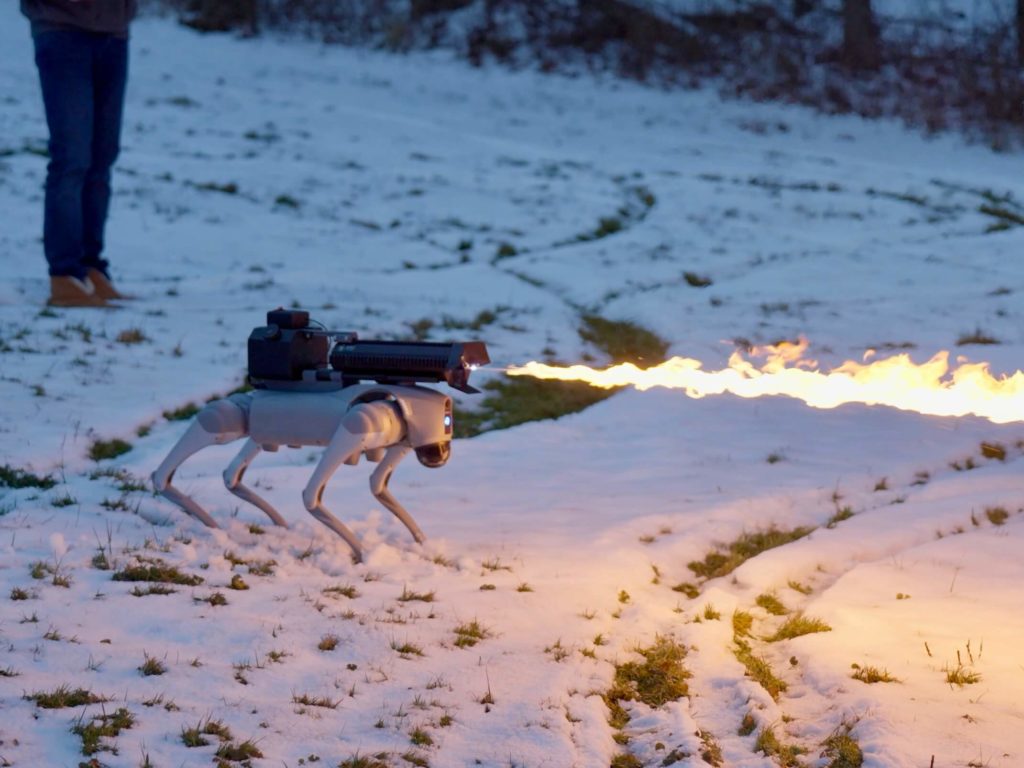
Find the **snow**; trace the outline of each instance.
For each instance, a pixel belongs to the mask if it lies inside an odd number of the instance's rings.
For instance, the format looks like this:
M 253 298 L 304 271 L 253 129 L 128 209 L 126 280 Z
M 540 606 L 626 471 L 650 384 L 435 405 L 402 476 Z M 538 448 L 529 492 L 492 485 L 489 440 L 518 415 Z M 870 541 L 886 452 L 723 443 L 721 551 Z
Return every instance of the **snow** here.
M 0 463 L 56 476 L 56 488 L 0 490 L 0 664 L 0 681 L 0 765 L 68 767 L 85 760 L 71 724 L 104 708 L 41 710 L 22 696 L 66 684 L 110 697 L 138 718 L 99 759 L 107 766 L 208 765 L 217 746 L 186 748 L 180 732 L 212 717 L 263 751 L 255 765 L 329 764 L 386 751 L 395 766 L 410 749 L 436 766 L 606 766 L 618 751 L 602 699 L 614 667 L 661 633 L 686 644 L 691 696 L 658 709 L 629 703 L 628 750 L 653 766 L 675 748 L 690 754 L 676 765 L 701 766 L 699 729 L 715 736 L 728 766 L 771 766 L 737 730 L 748 711 L 820 766 L 821 741 L 846 719 L 871 766 L 1020 765 L 1024 759 L 1021 581 L 1021 425 L 929 417 L 860 405 L 815 411 L 787 398 L 690 400 L 677 391 L 622 392 L 580 414 L 458 441 L 443 471 L 403 463 L 392 487 L 430 537 L 421 547 L 366 492 L 366 466 L 341 469 L 324 498 L 367 544 L 367 562 L 352 566 L 346 545 L 303 512 L 300 497 L 317 452 L 307 449 L 260 456 L 248 476 L 293 525 L 278 531 L 224 491 L 220 476 L 235 447 L 212 448 L 186 463 L 176 479 L 226 526 L 211 532 L 146 492 L 123 492 L 95 469 L 117 467 L 146 478 L 187 426 L 161 413 L 229 391 L 242 381 L 246 336 L 272 306 L 300 303 L 326 324 L 372 337 L 406 335 L 417 320 L 433 319 L 431 338 L 485 338 L 496 364 L 480 380 L 553 349 L 557 359 L 577 362 L 588 350 L 574 332 L 580 310 L 648 325 L 671 342 L 671 351 L 722 366 L 739 336 L 757 344 L 805 334 L 825 366 L 904 342 L 919 362 L 942 348 L 1012 373 L 1023 357 L 1021 227 L 991 233 L 993 200 L 1015 212 L 1024 160 L 944 136 L 924 138 L 890 123 L 820 116 L 798 109 L 721 100 L 710 91 L 659 91 L 616 81 L 473 69 L 442 54 L 393 55 L 285 41 L 201 36 L 154 18 L 137 23 L 126 129 L 108 241 L 116 279 L 140 299 L 116 311 L 40 311 L 47 292 L 39 241 L 44 131 L 27 27 L 11 6 L 0 10 L 0 150 L 2 375 L 0 379 Z M 811 536 L 755 557 L 690 600 L 670 586 L 695 579 L 687 566 L 720 543 L 769 526 L 819 525 Z M 203 585 L 140 598 L 91 562 L 101 547 L 120 569 L 139 556 L 160 558 L 204 579 Z M 754 645 L 789 686 L 777 703 L 746 676 L 731 650 L 733 610 L 755 615 Z M 773 644 L 762 640 L 782 622 L 753 604 L 766 590 L 833 629 Z M 129 454 L 97 465 L 86 454 L 96 436 L 131 441 Z M 885 668 L 902 682 L 869 685 L 850 679 L 851 663 Z M 455 647 L 455 626 L 476 620 L 492 634 L 471 648 Z M 981 681 L 959 688 L 945 682 L 959 655 Z M 72 577 L 67 589 L 29 574 L 38 560 Z M 616 214 L 626 226 L 610 238 L 576 241 Z M 1002 344 L 956 347 L 957 338 L 981 328 Z M 477 332 L 455 327 L 499 306 L 498 320 Z M 981 458 L 981 441 L 1006 445 L 1006 461 Z M 147 654 L 167 664 L 165 675 L 140 675 Z M 277 563 L 262 576 L 228 558 Z M 335 709 L 294 703 L 302 695 L 331 698 Z M 831 529 L 824 525 L 841 505 L 856 513 Z M 686 270 L 712 278 L 709 288 L 687 286 Z M 336 584 L 356 587 L 354 600 L 321 591 Z M 128 346 L 115 338 L 136 328 L 149 340 Z M 397 600 L 405 590 L 436 596 L 433 602 Z M 411 745 L 413 729 L 424 728 L 434 745 Z M 650 211 L 637 203 L 639 187 L 656 196 Z M 995 506 L 1010 512 L 999 526 L 984 511 Z M 317 649 L 324 635 L 339 637 L 335 651 Z M 723 618 L 696 621 L 710 603 Z M 493 260 L 507 241 L 519 254 Z M 237 184 L 236 195 L 200 187 Z M 228 588 L 237 573 L 251 589 Z M 203 602 L 220 591 L 228 605 Z

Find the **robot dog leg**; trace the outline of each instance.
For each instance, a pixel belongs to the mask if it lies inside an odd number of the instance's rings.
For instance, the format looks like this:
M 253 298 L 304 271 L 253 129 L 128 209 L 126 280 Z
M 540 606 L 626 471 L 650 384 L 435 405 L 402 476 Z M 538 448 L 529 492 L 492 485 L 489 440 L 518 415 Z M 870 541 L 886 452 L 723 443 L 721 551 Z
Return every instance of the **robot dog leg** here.
M 361 545 L 354 533 L 323 506 L 322 497 L 326 484 L 341 464 L 357 464 L 360 455 L 398 444 L 405 437 L 406 425 L 398 408 L 391 402 L 379 400 L 355 405 L 346 413 L 302 494 L 305 507 L 314 517 L 343 538 L 353 550 L 354 559 L 358 562 L 362 559 Z
M 216 521 L 197 503 L 172 484 L 173 476 L 180 465 L 197 452 L 210 446 L 225 444 L 248 435 L 248 414 L 249 396 L 237 395 L 229 399 L 219 400 L 206 405 L 199 413 L 185 433 L 151 477 L 155 490 L 209 527 L 218 528 Z

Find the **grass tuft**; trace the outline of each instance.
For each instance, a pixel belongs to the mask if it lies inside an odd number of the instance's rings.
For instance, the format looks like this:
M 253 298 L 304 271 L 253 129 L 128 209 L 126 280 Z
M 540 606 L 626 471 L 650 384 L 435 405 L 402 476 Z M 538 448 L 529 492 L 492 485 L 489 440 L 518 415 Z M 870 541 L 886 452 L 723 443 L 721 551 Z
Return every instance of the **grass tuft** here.
M 394 640 L 392 640 L 390 644 L 391 648 L 403 657 L 418 656 L 422 657 L 424 654 L 422 647 L 414 643 L 407 641 L 401 644 Z
M 610 711 L 610 726 L 619 731 L 628 723 L 629 717 L 622 705 L 625 701 L 640 701 L 654 709 L 671 701 L 675 701 L 688 695 L 688 680 L 691 675 L 682 664 L 687 652 L 684 646 L 673 638 L 659 635 L 650 647 L 636 649 L 636 653 L 642 657 L 642 661 L 629 661 L 616 665 L 612 687 L 602 696 Z
M 962 664 L 958 664 L 956 668 L 952 668 L 948 666 L 944 670 L 946 674 L 945 681 L 952 686 L 955 685 L 962 688 L 963 686 L 978 683 L 981 679 L 981 673 L 966 669 Z
M 809 634 L 831 631 L 831 627 L 823 621 L 800 614 L 796 614 L 788 619 L 775 633 L 766 639 L 769 642 L 776 642 L 791 639 Z
M 56 481 L 51 475 L 39 476 L 24 470 L 5 464 L 0 466 L 0 487 L 16 489 L 33 488 L 48 490 L 56 486 Z
M 383 752 L 372 756 L 362 756 L 357 753 L 347 758 L 340 763 L 338 768 L 391 768 L 391 764 L 386 761 L 388 754 Z
M 400 602 L 420 601 L 428 603 L 434 602 L 435 598 L 435 591 L 420 593 L 414 591 L 410 591 L 407 587 L 403 587 L 403 593 L 396 599 Z
M 265 756 L 252 740 L 247 740 L 239 743 L 229 742 L 222 743 L 215 754 L 216 757 L 226 761 L 239 762 L 248 761 L 255 758 L 261 758 Z
M 999 443 L 982 442 L 980 445 L 980 451 L 982 456 L 987 459 L 993 459 L 1001 461 L 1005 461 L 1007 454 L 1005 446 Z
M 768 725 L 759 732 L 753 749 L 775 759 L 782 768 L 798 768 L 801 764 L 798 757 L 806 751 L 802 748 L 794 745 L 785 745 L 778 738 L 773 729 Z
M 304 693 L 301 696 L 293 694 L 292 699 L 293 703 L 299 704 L 304 706 L 308 706 L 331 709 L 336 709 L 339 705 L 341 701 L 332 699 L 327 696 L 322 696 L 314 697 Z
M 851 666 L 854 670 L 851 676 L 854 679 L 867 684 L 884 683 L 897 683 L 901 680 L 889 674 L 887 670 L 868 665 L 862 666 L 855 663 Z
M 780 695 L 788 689 L 787 683 L 776 675 L 769 661 L 763 657 L 755 655 L 750 645 L 740 637 L 734 635 L 735 643 L 734 654 L 738 661 L 745 667 L 745 675 L 761 686 L 771 697 L 774 701 L 778 701 Z
M 117 748 L 103 744 L 102 739 L 107 738 L 114 738 L 119 735 L 121 731 L 132 727 L 135 722 L 135 717 L 130 711 L 123 707 L 118 709 L 112 714 L 99 714 L 87 722 L 80 718 L 73 726 L 71 731 L 82 739 L 82 755 L 91 756 L 100 751 L 107 751 L 117 754 Z
M 755 604 L 763 609 L 770 614 L 778 616 L 786 615 L 790 612 L 774 592 L 760 594 L 755 600 Z
M 454 631 L 456 635 L 455 646 L 461 648 L 473 647 L 481 640 L 491 637 L 491 633 L 489 629 L 481 625 L 475 618 L 473 621 L 461 624 L 455 627 Z
M 100 461 L 115 458 L 129 452 L 132 448 L 131 444 L 119 438 L 115 438 L 110 440 L 105 440 L 99 439 L 93 442 L 89 449 L 88 456 L 94 461 Z
M 814 527 L 799 527 L 787 530 L 772 526 L 764 530 L 743 533 L 734 541 L 707 554 L 703 561 L 693 561 L 687 565 L 697 576 L 710 579 L 728 575 L 749 559 L 758 555 L 765 551 L 790 543 L 810 534 Z
M 1000 506 L 1001 507 L 989 507 L 985 509 L 985 514 L 988 520 L 994 525 L 999 526 L 1003 525 L 1010 515 L 1005 508 Z
M 167 672 L 167 667 L 160 659 L 144 654 L 144 663 L 137 668 L 143 676 L 151 676 L 162 675 Z
M 43 691 L 25 695 L 25 699 L 35 702 L 36 706 L 43 709 L 75 708 L 97 703 L 108 701 L 108 699 L 94 694 L 87 689 L 79 688 L 73 689 L 64 684 L 49 692 Z
M 181 572 L 176 566 L 171 566 L 159 559 L 151 559 L 134 564 L 114 573 L 111 579 L 115 581 L 168 583 L 189 586 L 197 586 L 203 583 L 203 578 L 199 576 Z
M 830 735 L 822 743 L 823 750 L 820 756 L 829 760 L 826 768 L 861 768 L 864 761 L 863 753 L 857 741 L 852 736 L 853 723 L 844 722 Z
M 332 634 L 327 634 L 322 636 L 317 646 L 320 651 L 326 652 L 335 650 L 340 642 L 340 638 L 336 635 Z
M 335 585 L 326 587 L 321 590 L 322 594 L 330 596 L 341 596 L 350 599 L 355 599 L 359 597 L 359 593 L 355 586 L 345 584 L 347 585 Z

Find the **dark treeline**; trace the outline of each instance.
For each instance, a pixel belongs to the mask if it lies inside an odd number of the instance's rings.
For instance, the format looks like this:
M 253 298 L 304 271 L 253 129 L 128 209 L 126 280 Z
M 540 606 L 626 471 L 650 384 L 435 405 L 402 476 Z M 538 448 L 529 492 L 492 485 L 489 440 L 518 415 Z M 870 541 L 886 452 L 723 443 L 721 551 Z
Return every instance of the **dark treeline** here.
M 402 51 L 441 47 L 452 49 L 476 65 L 490 59 L 510 65 L 565 72 L 598 69 L 662 85 L 693 86 L 711 79 L 728 94 L 806 104 L 828 112 L 897 117 L 929 131 L 959 129 L 1001 148 L 1018 145 L 1024 121 L 1024 0 L 1006 0 L 1005 20 L 974 26 L 961 17 L 879 19 L 871 0 L 767 0 L 763 2 L 696 2 L 692 4 L 651 0 L 149 0 L 153 4 L 170 7 L 185 24 L 202 31 L 256 34 L 271 29 L 306 35 L 328 42 L 373 46 Z

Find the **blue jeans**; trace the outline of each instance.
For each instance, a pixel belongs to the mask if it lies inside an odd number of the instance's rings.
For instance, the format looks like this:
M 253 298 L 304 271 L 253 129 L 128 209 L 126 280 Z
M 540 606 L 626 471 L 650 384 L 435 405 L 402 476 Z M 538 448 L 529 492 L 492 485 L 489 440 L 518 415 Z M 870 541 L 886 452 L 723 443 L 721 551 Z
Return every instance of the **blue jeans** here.
M 76 30 L 61 29 L 41 32 L 35 36 L 35 59 L 39 72 L 49 135 L 49 160 L 45 191 L 44 226 L 44 248 L 50 275 L 84 277 L 91 267 L 107 273 L 107 263 L 101 256 L 104 245 L 104 230 L 109 208 L 111 168 L 118 155 L 128 66 L 128 39 Z

